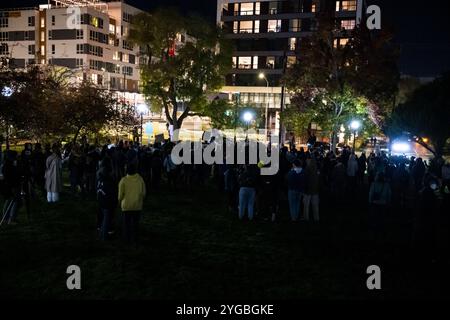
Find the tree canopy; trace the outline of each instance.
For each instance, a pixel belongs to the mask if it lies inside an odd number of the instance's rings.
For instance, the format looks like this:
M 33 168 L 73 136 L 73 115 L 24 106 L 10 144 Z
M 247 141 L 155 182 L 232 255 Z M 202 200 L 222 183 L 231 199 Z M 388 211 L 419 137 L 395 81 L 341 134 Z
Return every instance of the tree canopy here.
M 392 106 L 397 89 L 398 73 L 396 66 L 397 50 L 390 42 L 392 36 L 387 32 L 381 31 L 376 34 L 372 32 L 362 23 L 352 31 L 342 30 L 330 13 L 319 16 L 318 30 L 310 37 L 303 40 L 300 45 L 300 58 L 294 66 L 288 70 L 284 80 L 289 90 L 293 93 L 290 108 L 287 108 L 282 117 L 285 123 L 300 132 L 308 127 L 310 123 L 314 122 L 324 129 L 331 132 L 333 148 L 336 142 L 336 136 L 341 126 L 346 124 L 351 117 L 356 117 L 365 122 L 365 129 L 371 131 L 384 126 L 384 121 Z M 349 39 L 345 44 L 340 44 L 338 39 Z
M 225 38 L 223 33 L 218 27 L 210 25 L 201 18 L 195 16 L 187 17 L 182 16 L 174 9 L 166 8 L 150 13 L 141 13 L 134 17 L 132 27 L 130 31 L 129 40 L 141 47 L 141 56 L 145 62 L 141 64 L 142 91 L 150 101 L 152 109 L 163 108 L 168 121 L 176 129 L 180 128 L 184 119 L 190 115 L 203 115 L 210 113 L 208 109 L 214 108 L 217 103 L 208 100 L 207 94 L 218 90 L 223 84 L 225 74 L 231 67 L 231 46 Z M 177 38 L 187 36 L 186 40 L 182 46 L 176 46 Z
M 446 142 L 450 137 L 450 72 L 431 82 L 417 88 L 404 103 L 400 104 L 393 112 L 389 122 L 389 132 L 391 136 L 399 135 L 407 133 L 418 138 L 418 142 L 426 147 L 436 155 L 442 155 Z M 431 149 L 425 142 L 423 138 L 428 138 L 433 148 Z
M 2 88 L 11 88 L 11 95 L 1 95 L 0 119 L 8 126 L 13 126 L 16 134 L 24 138 L 37 140 L 71 138 L 75 140 L 81 134 L 97 133 L 101 130 L 106 130 L 113 125 L 116 127 L 129 128 L 137 124 L 137 116 L 135 110 L 129 106 L 122 104 L 107 91 L 100 88 L 88 81 L 76 82 L 74 73 L 67 69 L 53 66 L 45 67 L 34 66 L 24 70 L 8 70 L 0 73 L 0 84 Z

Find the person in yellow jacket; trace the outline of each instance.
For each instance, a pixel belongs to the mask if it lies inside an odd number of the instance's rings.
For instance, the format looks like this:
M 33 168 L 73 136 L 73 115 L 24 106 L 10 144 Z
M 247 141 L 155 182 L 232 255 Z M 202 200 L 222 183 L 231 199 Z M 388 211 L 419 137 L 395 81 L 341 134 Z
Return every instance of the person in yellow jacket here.
M 129 164 L 127 167 L 127 175 L 121 179 L 119 183 L 118 198 L 123 214 L 123 223 L 124 237 L 127 244 L 133 243 L 137 245 L 138 233 L 138 227 L 142 209 L 143 209 L 143 203 L 146 193 L 145 183 L 141 176 L 137 172 L 135 164 Z

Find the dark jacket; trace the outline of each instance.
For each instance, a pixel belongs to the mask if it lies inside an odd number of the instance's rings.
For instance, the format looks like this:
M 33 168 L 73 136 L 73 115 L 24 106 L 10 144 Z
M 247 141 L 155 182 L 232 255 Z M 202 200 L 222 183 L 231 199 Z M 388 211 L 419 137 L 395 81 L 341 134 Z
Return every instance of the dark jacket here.
M 98 173 L 97 192 L 97 197 L 99 205 L 102 209 L 108 209 L 113 210 L 117 205 L 117 196 L 118 190 L 117 192 L 116 184 L 112 176 L 108 171 L 103 168 L 101 168 Z
M 305 190 L 306 179 L 305 178 L 305 174 L 304 170 L 299 171 L 301 172 L 296 172 L 293 168 L 292 170 L 290 170 L 287 176 L 288 189 L 291 190 L 299 191 L 300 192 L 304 192 Z
M 238 178 L 239 186 L 241 187 L 256 188 L 258 177 L 258 173 L 257 169 L 254 168 L 254 166 L 247 166 L 247 167 L 243 169 L 240 173 Z

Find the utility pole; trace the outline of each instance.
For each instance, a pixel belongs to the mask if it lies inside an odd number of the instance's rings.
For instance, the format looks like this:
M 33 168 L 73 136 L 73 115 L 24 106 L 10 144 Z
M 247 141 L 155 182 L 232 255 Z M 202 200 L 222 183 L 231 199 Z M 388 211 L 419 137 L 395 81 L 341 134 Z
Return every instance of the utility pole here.
M 285 86 L 283 82 L 282 83 L 281 97 L 280 114 L 280 125 L 279 134 L 280 134 L 279 138 L 279 142 L 280 148 L 284 145 L 284 129 L 282 125 L 281 116 L 284 110 L 285 90 Z M 286 72 L 287 53 L 285 48 L 283 58 L 282 64 L 283 62 L 283 69 L 282 76 L 283 78 Z

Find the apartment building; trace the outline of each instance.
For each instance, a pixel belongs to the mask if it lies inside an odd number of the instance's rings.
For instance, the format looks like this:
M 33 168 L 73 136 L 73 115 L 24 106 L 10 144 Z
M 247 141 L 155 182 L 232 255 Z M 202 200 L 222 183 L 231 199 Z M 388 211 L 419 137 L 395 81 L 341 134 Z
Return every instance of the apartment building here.
M 286 69 L 295 63 L 297 59 L 301 59 L 300 42 L 317 30 L 317 15 L 322 10 L 333 11 L 343 30 L 342 37 L 337 37 L 334 43 L 344 45 L 348 40 L 348 36 L 358 23 L 361 16 L 363 1 L 359 0 L 261 0 L 257 1 L 243 0 L 217 0 L 217 23 L 223 26 L 227 33 L 227 37 L 232 40 L 234 45 L 233 62 L 233 68 L 226 78 L 226 85 L 223 90 L 244 105 L 250 105 L 267 109 L 267 128 L 272 132 L 276 132 L 280 129 L 279 114 L 281 106 L 289 104 L 289 95 L 280 85 L 280 81 Z
M 49 64 L 66 67 L 77 71 L 77 76 L 90 79 L 95 83 L 111 90 L 119 90 L 127 92 L 138 92 L 139 73 L 138 66 L 139 62 L 138 55 L 140 50 L 136 47 L 132 47 L 126 39 L 133 16 L 141 11 L 121 1 L 113 2 L 58 0 L 41 5 L 37 8 L 20 8 L 4 9 L 0 11 L 0 56 L 8 57 L 12 67 L 23 68 L 30 64 Z

